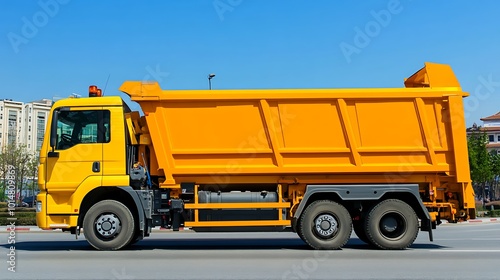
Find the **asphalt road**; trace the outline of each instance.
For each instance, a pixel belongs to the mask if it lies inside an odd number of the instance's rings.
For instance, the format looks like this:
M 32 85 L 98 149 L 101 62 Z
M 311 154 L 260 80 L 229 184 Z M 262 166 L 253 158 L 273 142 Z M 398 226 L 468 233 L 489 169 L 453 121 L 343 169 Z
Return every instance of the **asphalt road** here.
M 96 251 L 82 238 L 77 240 L 70 234 L 59 232 L 17 232 L 15 238 L 15 272 L 9 271 L 9 255 L 8 233 L 0 233 L 1 266 L 0 279 L 399 279 L 500 279 L 500 223 L 444 225 L 435 230 L 435 242 L 428 241 L 427 233 L 421 232 L 415 243 L 410 249 L 402 251 L 385 251 L 373 249 L 358 240 L 354 234 L 350 241 L 341 251 L 311 251 L 294 233 L 204 233 L 182 232 L 153 232 L 152 236 L 125 250 L 113 252 Z

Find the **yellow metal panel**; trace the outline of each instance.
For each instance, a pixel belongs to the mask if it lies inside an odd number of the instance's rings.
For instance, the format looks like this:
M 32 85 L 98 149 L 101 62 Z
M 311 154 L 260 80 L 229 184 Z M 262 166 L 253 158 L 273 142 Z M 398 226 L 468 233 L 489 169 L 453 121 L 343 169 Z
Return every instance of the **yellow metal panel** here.
M 37 226 L 43 229 L 48 229 L 47 218 L 47 210 L 46 212 L 47 206 L 47 201 L 46 197 L 47 193 L 46 194 L 45 190 L 41 190 L 39 194 L 37 196 L 37 201 L 40 201 L 42 204 L 42 208 L 40 212 L 36 212 L 36 220 Z
M 315 100 L 310 102 L 284 103 L 278 104 L 279 111 L 285 111 L 288 118 L 286 123 L 282 124 L 282 130 L 284 142 L 283 148 L 308 148 L 312 147 L 320 149 L 323 148 L 348 148 L 343 134 L 342 125 L 340 120 L 337 106 L 332 104 L 332 100 Z
M 268 136 L 272 147 L 275 163 L 279 167 L 283 167 L 283 158 L 279 151 L 280 147 L 280 143 L 278 141 L 278 137 L 276 129 L 276 125 L 274 122 L 270 108 L 269 103 L 265 100 L 260 100 L 260 104 L 266 128 L 268 132 Z
M 319 167 L 330 167 L 353 166 L 354 164 L 351 159 L 351 154 L 349 151 L 341 153 L 335 152 L 326 152 L 321 150 L 314 153 L 304 151 L 300 153 L 284 153 L 284 166 L 289 168 L 294 167 L 301 168 L 305 166 L 316 166 L 320 171 Z
M 131 140 L 131 144 L 133 145 L 137 145 L 138 143 L 136 135 L 139 132 L 136 132 L 136 130 L 133 124 L 132 115 L 131 117 L 130 113 L 126 113 L 128 114 L 125 114 L 125 118 L 129 134 L 129 139 Z
M 358 122 L 358 127 L 361 138 L 360 148 L 379 147 L 403 147 L 411 145 L 419 147 L 423 147 L 423 141 L 415 106 L 413 100 L 409 99 L 407 100 L 383 100 L 383 102 L 370 101 L 362 101 L 356 102 L 356 111 Z
M 105 187 L 108 186 L 112 187 L 115 186 L 119 187 L 124 186 L 128 186 L 130 182 L 130 180 L 129 175 L 125 174 L 121 175 L 113 175 L 109 174 L 111 175 L 104 175 L 102 178 L 102 183 L 101 185 Z
M 96 108 L 104 106 L 117 106 L 121 107 L 123 104 L 123 100 L 118 96 L 104 96 L 106 97 L 83 98 L 72 98 L 62 99 L 55 102 L 52 107 L 54 108 L 63 107 L 71 107 L 75 108 L 80 107 L 96 107 Z
M 196 170 L 202 168 L 206 170 L 210 168 L 214 168 L 227 170 L 231 173 L 238 172 L 238 169 L 249 168 L 272 168 L 276 167 L 273 153 L 267 154 L 231 154 L 227 155 L 223 154 L 195 155 L 174 155 L 175 161 L 175 167 L 174 171 L 183 169 L 188 170 Z
M 211 221 L 189 222 L 185 222 L 185 227 L 220 227 L 243 226 L 291 226 L 291 221 L 287 220 L 260 220 L 256 221 Z
M 168 128 L 167 132 L 170 136 L 172 149 L 223 149 L 232 148 L 236 149 L 255 148 L 270 148 L 260 110 L 258 101 L 252 102 L 205 102 L 175 103 L 171 104 L 165 103 L 161 112 L 164 114 L 162 126 Z
M 261 202 L 263 203 L 205 203 L 185 204 L 184 208 L 187 209 L 259 209 L 280 208 L 289 208 L 291 204 L 287 203 L 267 203 Z
M 76 189 L 65 191 L 57 190 L 59 191 L 49 191 L 47 195 L 47 214 L 75 214 L 79 212 L 79 208 L 82 201 L 85 196 L 92 190 L 97 187 L 101 186 L 102 182 L 102 176 L 89 176 L 81 182 Z
M 428 150 L 428 160 L 430 164 L 435 165 L 437 164 L 435 152 L 431 134 L 430 129 L 431 124 L 429 124 L 429 120 L 426 114 L 425 108 L 425 104 L 422 98 L 417 98 L 416 101 L 417 113 L 420 125 L 420 129 L 422 130 L 423 134 L 424 144 Z
M 48 215 L 47 218 L 47 224 L 48 228 L 60 229 L 61 228 L 66 228 L 68 229 L 72 227 L 76 227 L 78 222 L 78 216 L 76 215 Z
M 428 100 L 423 100 L 425 113 L 427 117 L 427 124 L 429 128 L 430 140 L 436 152 L 437 150 L 447 149 L 446 141 L 447 132 L 443 130 L 445 127 L 441 116 L 443 105 L 443 99 L 426 99 Z
M 338 99 L 338 104 L 340 112 L 341 121 L 343 125 L 343 130 L 347 143 L 351 150 L 353 160 L 355 165 L 360 166 L 362 163 L 361 158 L 359 153 L 359 149 L 358 145 L 359 141 L 357 141 L 353 129 L 353 124 L 352 124 L 348 109 L 347 104 L 344 99 Z
M 441 64 L 426 62 L 425 67 L 421 69 L 414 74 L 405 81 L 405 87 L 453 87 L 460 88 L 460 85 L 450 66 L 449 65 Z
M 92 172 L 92 166 L 94 161 L 101 161 L 103 153 L 102 148 L 102 144 L 78 144 L 66 150 L 59 151 L 59 158 L 47 158 L 47 164 L 46 187 L 51 192 L 70 192 L 75 190 L 79 185 L 83 181 L 89 176 L 95 176 L 100 177 L 101 172 L 95 173 Z
M 106 176 L 117 175 L 124 175 L 127 173 L 125 164 L 126 160 L 125 147 L 125 126 L 123 112 L 123 107 L 109 107 L 105 109 L 110 111 L 110 124 L 108 134 L 109 132 L 109 142 L 102 144 L 102 155 L 101 166 L 102 174 Z M 128 182 L 124 184 L 128 186 Z
M 47 158 L 46 156 L 40 156 L 39 163 L 37 171 L 38 179 L 38 186 L 39 190 L 44 191 L 46 187 L 45 182 L 46 184 L 46 178 Z M 43 145 L 42 147 L 42 152 L 43 150 Z
M 465 118 L 463 112 L 463 102 L 461 97 L 455 96 L 450 96 L 449 99 L 449 116 L 448 116 L 452 132 L 451 135 L 453 143 L 453 151 L 455 163 L 456 173 L 457 178 L 458 182 L 470 182 L 470 177 L 468 157 L 468 153 L 466 133 Z
M 378 153 L 367 153 L 365 154 L 361 153 L 362 158 L 364 167 L 372 166 L 377 167 L 384 167 L 390 169 L 396 166 L 400 166 L 400 171 L 423 171 L 422 167 L 426 167 L 434 168 L 428 161 L 426 154 L 428 153 L 407 152 L 387 153 L 380 152 Z

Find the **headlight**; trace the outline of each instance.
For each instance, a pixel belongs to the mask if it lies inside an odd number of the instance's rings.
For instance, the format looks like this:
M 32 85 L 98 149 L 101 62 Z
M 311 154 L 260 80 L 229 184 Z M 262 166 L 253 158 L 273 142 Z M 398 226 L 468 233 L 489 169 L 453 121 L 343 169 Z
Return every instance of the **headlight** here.
M 36 212 L 38 213 L 42 212 L 42 203 L 41 201 L 37 201 L 36 204 Z

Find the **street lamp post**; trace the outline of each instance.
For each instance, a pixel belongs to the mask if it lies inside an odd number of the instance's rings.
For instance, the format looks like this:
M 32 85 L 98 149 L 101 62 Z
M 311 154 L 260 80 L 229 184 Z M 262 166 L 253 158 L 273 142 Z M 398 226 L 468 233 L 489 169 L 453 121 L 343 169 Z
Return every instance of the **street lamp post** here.
M 216 76 L 214 75 L 216 74 L 212 73 L 208 75 L 209 89 L 210 91 L 212 89 L 211 84 L 211 79 Z

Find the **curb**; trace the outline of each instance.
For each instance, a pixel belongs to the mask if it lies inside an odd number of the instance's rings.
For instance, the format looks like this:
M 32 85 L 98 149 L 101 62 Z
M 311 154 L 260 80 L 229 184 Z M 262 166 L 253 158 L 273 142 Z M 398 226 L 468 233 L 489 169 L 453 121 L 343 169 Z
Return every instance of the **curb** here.
M 40 228 L 36 226 L 18 226 L 20 227 L 16 227 L 13 229 L 17 232 L 62 232 L 62 230 L 60 229 L 53 229 L 45 230 Z M 157 231 L 165 232 L 174 231 L 171 229 L 164 228 L 158 227 L 154 227 L 151 232 L 159 232 Z M 0 233 L 5 232 L 10 232 L 12 228 L 9 226 L 0 226 Z M 190 229 L 188 228 L 179 228 L 179 231 L 190 231 Z M 82 231 L 83 233 L 83 228 Z
M 469 224 L 488 223 L 493 223 L 500 222 L 500 218 L 481 218 L 477 219 L 473 219 L 465 221 L 461 221 L 456 223 L 449 223 L 448 221 L 444 220 L 442 222 L 443 226 L 445 224 Z
M 61 229 L 45 230 L 42 229 L 37 227 L 38 226 L 20 226 L 14 228 L 14 231 L 19 232 L 30 232 L 28 231 L 35 232 L 35 231 L 42 232 L 49 232 L 62 231 Z M 0 226 L 0 233 L 4 232 L 8 232 L 12 231 L 12 227 L 8 226 Z
M 474 219 L 463 222 L 459 222 L 462 223 L 483 223 L 496 222 L 500 222 L 500 218 L 483 218 L 481 219 Z

